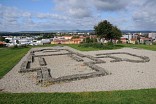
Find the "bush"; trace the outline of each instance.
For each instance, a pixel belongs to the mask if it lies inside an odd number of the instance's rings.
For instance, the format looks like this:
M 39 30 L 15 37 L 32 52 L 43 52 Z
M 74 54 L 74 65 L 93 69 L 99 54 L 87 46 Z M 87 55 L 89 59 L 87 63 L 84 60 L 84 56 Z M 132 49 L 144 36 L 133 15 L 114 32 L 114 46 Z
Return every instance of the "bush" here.
M 89 48 L 89 47 L 101 49 L 113 49 L 114 47 L 113 43 L 110 42 L 106 44 L 100 43 L 83 43 L 78 46 L 81 47 Z
M 16 45 L 11 48 L 28 48 L 28 46 L 26 45 L 18 45 L 20 46 Z
M 95 38 L 91 38 L 87 37 L 87 38 L 83 40 L 83 43 L 96 43 L 97 41 L 97 39 Z
M 156 42 L 153 42 L 153 45 L 156 45 Z

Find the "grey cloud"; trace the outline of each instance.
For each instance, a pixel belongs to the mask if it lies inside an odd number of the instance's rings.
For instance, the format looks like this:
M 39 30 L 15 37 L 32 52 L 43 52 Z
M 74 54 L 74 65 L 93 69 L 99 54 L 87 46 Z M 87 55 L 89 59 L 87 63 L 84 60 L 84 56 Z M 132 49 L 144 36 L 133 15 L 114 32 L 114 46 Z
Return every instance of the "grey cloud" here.
M 37 13 L 33 15 L 35 17 L 41 19 L 54 19 L 63 20 L 61 19 L 66 20 L 67 18 L 67 17 L 63 15 L 54 14 L 50 13 Z
M 56 10 L 58 10 L 62 12 L 63 14 L 76 18 L 81 18 L 88 17 L 92 16 L 92 12 L 91 8 L 89 4 L 90 4 L 88 0 L 62 0 L 61 2 L 57 0 L 55 0 L 56 8 Z
M 156 2 L 155 0 L 149 0 L 151 1 L 147 1 L 139 8 L 140 9 L 136 11 L 133 16 L 133 19 L 137 27 L 137 28 L 147 30 L 156 30 L 156 11 L 155 13 L 156 5 L 155 6 Z
M 92 0 L 93 2 L 93 3 L 98 10 L 107 11 L 115 11 L 123 9 L 130 3 L 132 3 L 128 0 Z

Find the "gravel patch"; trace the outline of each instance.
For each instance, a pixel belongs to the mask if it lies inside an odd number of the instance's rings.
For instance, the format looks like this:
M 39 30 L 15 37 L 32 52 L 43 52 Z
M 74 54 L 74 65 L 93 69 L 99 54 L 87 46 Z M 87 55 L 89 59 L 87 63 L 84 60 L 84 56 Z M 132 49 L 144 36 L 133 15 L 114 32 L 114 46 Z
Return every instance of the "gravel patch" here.
M 13 69 L 9 72 L 1 79 L 0 80 L 0 89 L 4 89 L 1 91 L 8 92 L 19 93 L 24 92 L 28 93 L 29 92 L 73 92 L 94 91 L 103 91 L 122 90 L 139 89 L 152 88 L 156 88 L 156 63 L 155 65 L 156 59 L 156 52 L 154 51 L 144 50 L 140 50 L 136 49 L 126 48 L 114 50 L 106 50 L 94 51 L 84 52 L 78 51 L 69 47 L 58 47 L 50 48 L 52 47 L 48 47 L 44 48 L 35 48 L 29 51 Z M 136 55 L 149 57 L 150 61 L 148 62 L 140 63 L 136 63 L 124 61 L 118 62 L 109 62 L 113 59 L 109 58 L 98 58 L 104 61 L 106 61 L 106 63 L 97 63 L 96 65 L 97 67 L 106 69 L 106 70 L 112 74 L 104 76 L 103 76 L 71 81 L 58 83 L 46 86 L 41 86 L 37 85 L 37 71 L 24 73 L 19 73 L 19 71 L 23 62 L 26 61 L 28 56 L 29 56 L 29 52 L 42 49 L 70 49 L 71 51 L 80 53 L 82 55 L 89 55 L 97 58 L 96 54 L 112 53 L 119 52 L 125 52 Z M 58 78 L 62 76 L 77 74 L 95 73 L 97 71 L 95 71 L 83 64 L 83 61 L 78 62 L 70 57 L 66 55 L 61 55 L 57 56 L 52 56 L 48 57 L 46 56 L 44 57 L 47 65 L 43 67 L 52 68 L 50 74 L 52 75 L 50 77 Z M 50 54 L 54 52 L 57 54 L 68 53 L 67 51 L 60 51 L 44 50 L 43 52 L 33 53 L 37 55 Z M 34 63 L 30 66 L 31 68 L 40 67 L 38 60 L 38 57 L 34 57 Z M 121 55 L 114 55 L 112 56 L 123 58 L 131 59 L 135 60 L 136 56 L 134 59 L 132 56 L 119 54 Z M 85 57 L 82 59 L 86 62 L 94 62 L 94 61 Z M 49 75 L 47 70 L 44 73 Z M 49 64 L 52 63 L 54 64 Z

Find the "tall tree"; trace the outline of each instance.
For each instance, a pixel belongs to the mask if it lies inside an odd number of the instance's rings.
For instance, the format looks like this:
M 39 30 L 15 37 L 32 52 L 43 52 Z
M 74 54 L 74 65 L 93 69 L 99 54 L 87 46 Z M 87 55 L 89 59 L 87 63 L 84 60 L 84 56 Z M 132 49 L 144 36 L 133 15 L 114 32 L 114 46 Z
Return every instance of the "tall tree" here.
M 9 39 L 5 39 L 5 42 L 8 43 L 11 41 Z
M 113 26 L 112 29 L 112 31 L 110 39 L 120 39 L 122 37 L 122 33 L 120 29 L 115 26 Z
M 106 20 L 103 21 L 98 23 L 98 25 L 94 27 L 95 31 L 95 33 L 96 33 L 98 37 L 102 38 L 106 38 L 108 34 L 109 36 L 111 33 L 111 31 L 110 31 L 112 28 L 112 24 Z
M 111 41 L 111 43 L 113 39 L 120 39 L 120 38 L 122 35 L 121 31 L 119 31 L 121 30 L 117 28 L 117 27 L 112 25 L 111 23 L 106 20 L 103 21 L 98 23 L 98 25 L 94 27 L 96 35 L 100 38 L 104 38 Z

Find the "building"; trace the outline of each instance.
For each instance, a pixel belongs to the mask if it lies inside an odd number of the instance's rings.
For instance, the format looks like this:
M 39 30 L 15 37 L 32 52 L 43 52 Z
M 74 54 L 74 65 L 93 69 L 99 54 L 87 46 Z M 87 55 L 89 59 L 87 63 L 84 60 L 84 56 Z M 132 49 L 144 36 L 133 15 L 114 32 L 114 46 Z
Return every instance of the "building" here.
M 67 40 L 71 40 L 73 36 L 62 36 L 63 38 Z
M 6 43 L 1 41 L 0 42 L 0 47 L 6 46 Z
M 126 44 L 127 42 L 127 38 L 125 38 L 121 37 L 120 40 L 122 43 L 122 44 Z
M 137 39 L 136 38 L 132 38 L 129 42 L 131 44 L 136 44 L 137 43 Z
M 149 32 L 148 37 L 154 39 L 152 40 L 156 40 L 156 33 L 150 33 Z
M 148 38 L 142 37 L 141 36 L 140 41 L 141 44 L 152 45 L 152 38 Z
M 126 38 L 126 39 L 130 40 L 134 37 L 133 36 L 132 34 L 126 34 L 122 36 L 122 38 Z

